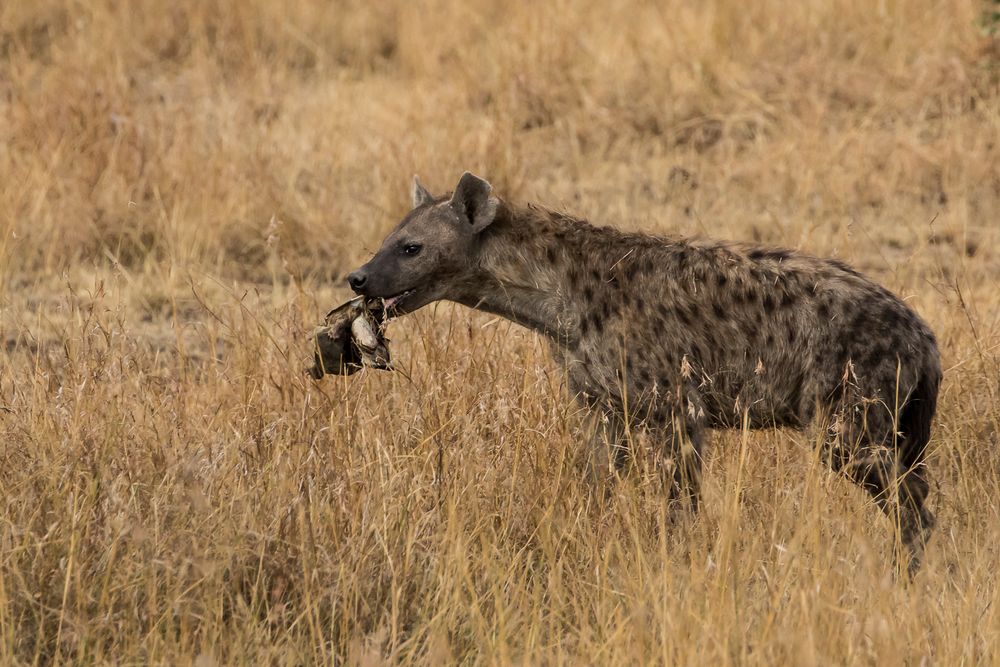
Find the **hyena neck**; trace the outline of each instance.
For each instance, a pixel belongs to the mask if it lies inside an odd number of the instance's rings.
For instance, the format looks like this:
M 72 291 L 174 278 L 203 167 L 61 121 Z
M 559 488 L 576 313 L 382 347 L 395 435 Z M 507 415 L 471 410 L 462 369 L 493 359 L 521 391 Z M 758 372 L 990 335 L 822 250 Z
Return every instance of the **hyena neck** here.
M 545 335 L 561 346 L 573 346 L 579 338 L 578 315 L 573 306 L 569 285 L 569 272 L 573 264 L 567 254 L 565 223 L 556 215 L 533 208 L 519 209 L 504 203 L 500 205 L 496 220 L 484 233 L 473 278 L 465 283 L 455 301 L 476 309 L 498 315 Z

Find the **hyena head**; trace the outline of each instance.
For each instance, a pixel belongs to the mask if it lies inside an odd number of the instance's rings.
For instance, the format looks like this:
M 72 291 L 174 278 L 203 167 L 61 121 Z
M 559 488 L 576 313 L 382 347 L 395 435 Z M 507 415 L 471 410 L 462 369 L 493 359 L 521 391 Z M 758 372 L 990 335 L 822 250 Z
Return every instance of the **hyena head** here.
M 488 182 L 466 171 L 462 176 L 451 197 L 434 198 L 414 177 L 413 188 L 413 209 L 384 240 L 378 252 L 368 262 L 348 276 L 349 285 L 357 294 L 372 298 L 384 298 L 387 307 L 399 314 L 410 312 L 436 300 L 447 299 L 463 282 L 472 278 L 475 267 L 479 236 L 495 219 L 500 201 L 490 196 L 491 187 Z

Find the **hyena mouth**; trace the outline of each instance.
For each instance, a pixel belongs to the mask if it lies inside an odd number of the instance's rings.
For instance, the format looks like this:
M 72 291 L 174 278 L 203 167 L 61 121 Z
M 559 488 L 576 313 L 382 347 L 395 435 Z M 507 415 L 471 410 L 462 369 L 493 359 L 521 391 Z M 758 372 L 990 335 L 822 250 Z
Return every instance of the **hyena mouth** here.
M 383 299 L 383 307 L 387 313 L 391 312 L 397 309 L 399 305 L 399 303 L 407 297 L 415 293 L 416 289 L 410 289 L 391 297 Z

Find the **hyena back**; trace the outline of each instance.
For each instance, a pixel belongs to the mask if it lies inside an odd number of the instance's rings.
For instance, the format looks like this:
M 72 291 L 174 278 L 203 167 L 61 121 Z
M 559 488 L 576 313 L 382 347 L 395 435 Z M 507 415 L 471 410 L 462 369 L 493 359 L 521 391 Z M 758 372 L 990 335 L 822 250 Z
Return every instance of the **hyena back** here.
M 640 432 L 661 444 L 664 457 L 672 462 L 671 490 L 696 507 L 705 428 L 804 426 L 817 422 L 824 426 L 823 458 L 831 467 L 864 488 L 898 524 L 910 571 L 915 571 L 935 520 L 925 505 L 928 492 L 925 458 L 941 375 L 936 340 L 926 324 L 897 297 L 840 262 L 787 251 L 722 242 L 663 238 L 599 227 L 540 207 L 515 207 L 491 195 L 490 184 L 466 172 L 452 195 L 435 198 L 414 181 L 414 208 L 384 241 L 378 253 L 348 279 L 357 293 L 385 299 L 388 308 L 402 314 L 442 298 L 503 316 L 546 335 L 567 374 L 570 391 L 590 409 L 597 425 L 591 438 L 598 467 L 622 466 L 626 460 L 626 433 Z

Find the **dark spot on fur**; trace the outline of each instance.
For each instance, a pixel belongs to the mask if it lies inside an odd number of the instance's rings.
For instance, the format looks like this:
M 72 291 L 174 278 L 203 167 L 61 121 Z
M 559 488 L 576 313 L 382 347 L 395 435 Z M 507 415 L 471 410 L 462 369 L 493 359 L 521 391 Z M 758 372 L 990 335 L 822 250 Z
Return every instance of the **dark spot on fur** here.
M 830 314 L 830 309 L 828 304 L 824 301 L 821 301 L 818 307 L 818 314 L 820 318 L 825 319 L 829 318 Z
M 599 270 L 597 269 L 592 269 L 591 271 L 591 275 L 594 281 L 601 281 L 601 274 Z
M 769 293 L 765 293 L 762 299 L 762 305 L 765 311 L 765 312 L 769 313 L 773 312 L 775 305 L 775 301 L 773 296 Z
M 621 298 L 621 302 L 624 308 L 628 308 L 631 304 L 631 295 L 627 292 L 623 292 Z
M 633 262 L 628 265 L 625 270 L 625 276 L 627 280 L 631 282 L 635 278 L 637 270 L 637 265 Z
M 546 255 L 547 259 L 550 264 L 555 264 L 557 260 L 557 257 L 555 248 L 551 246 L 546 248 Z
M 870 369 L 876 367 L 882 360 L 888 356 L 889 351 L 876 345 L 874 345 L 866 350 L 865 350 L 861 358 L 861 362 L 863 366 Z
M 589 323 L 587 317 L 583 317 L 580 324 L 581 335 L 586 336 L 589 330 Z M 585 360 L 586 362 L 586 357 Z
M 716 277 L 717 286 L 721 287 L 725 286 L 728 281 L 728 277 L 723 273 L 718 273 Z
M 756 293 L 752 288 L 748 287 L 742 290 L 737 290 L 734 295 L 734 300 L 739 304 L 748 304 L 756 300 Z
M 695 342 L 691 346 L 692 357 L 695 362 L 703 362 L 706 358 L 706 356 L 703 349 L 699 343 Z
M 802 395 L 805 381 L 805 376 L 801 373 L 795 373 L 789 380 L 791 389 L 789 392 L 790 396 L 798 397 Z
M 775 341 L 774 339 L 774 335 L 770 333 L 769 333 L 766 338 L 766 346 L 769 347 L 773 346 Z
M 650 373 L 646 368 L 642 368 L 639 373 L 639 377 L 644 383 L 648 383 L 650 380 Z
M 707 330 L 704 334 L 706 344 L 712 349 L 717 349 L 718 345 L 714 334 L 712 330 Z
M 636 299 L 635 306 L 638 313 L 643 313 L 645 309 L 645 303 L 644 299 L 639 295 Z
M 594 292 L 592 287 L 588 285 L 584 288 L 583 293 L 584 300 L 588 303 L 592 303 L 594 296 Z
M 849 328 L 853 335 L 863 335 L 865 329 L 868 322 L 868 317 L 862 308 L 858 308 L 854 313 L 850 323 Z
M 598 334 L 602 333 L 603 329 L 603 319 L 596 314 L 598 313 L 591 313 L 591 321 L 593 328 Z
M 727 314 L 723 306 L 717 302 L 713 302 L 713 311 L 716 318 L 723 321 L 727 318 Z
M 780 307 L 784 309 L 792 307 L 795 304 L 796 298 L 789 290 L 783 291 L 781 296 Z
M 789 326 L 787 333 L 787 340 L 790 345 L 795 343 L 796 338 L 796 332 L 795 327 Z
M 678 316 L 685 326 L 690 326 L 692 322 L 692 318 L 690 313 L 688 311 L 687 307 L 678 307 L 676 310 Z

